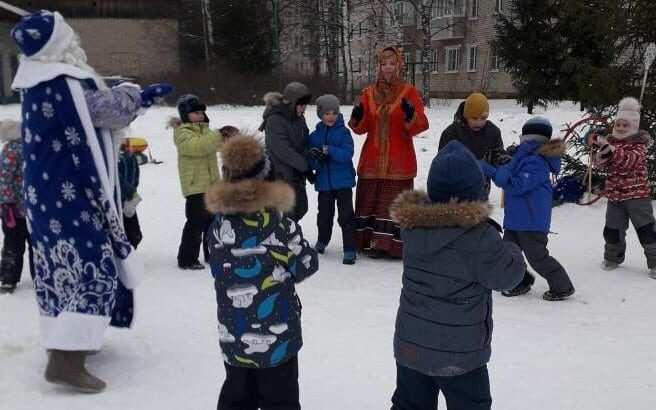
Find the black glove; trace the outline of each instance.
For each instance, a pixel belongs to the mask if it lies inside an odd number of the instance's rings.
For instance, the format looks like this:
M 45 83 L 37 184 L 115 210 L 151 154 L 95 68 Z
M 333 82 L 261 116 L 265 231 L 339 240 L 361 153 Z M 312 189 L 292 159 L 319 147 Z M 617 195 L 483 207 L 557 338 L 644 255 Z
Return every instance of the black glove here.
M 402 98 L 402 100 L 401 107 L 404 113 L 405 119 L 406 122 L 410 122 L 412 119 L 415 113 L 415 109 L 411 102 L 409 102 L 406 98 Z
M 316 180 L 316 176 L 314 172 L 312 170 L 308 170 L 303 174 L 307 180 L 310 184 L 314 184 Z
M 508 163 L 512 160 L 512 156 L 507 153 L 504 149 L 499 147 L 492 150 L 491 153 L 491 164 L 496 166 L 500 166 Z
M 363 119 L 364 115 L 364 108 L 361 102 L 360 104 L 359 104 L 353 108 L 351 115 L 351 119 L 355 121 L 355 122 L 359 122 Z
M 309 157 L 319 162 L 323 162 L 327 159 L 327 155 L 320 149 L 316 147 L 314 147 L 308 151 L 308 157 Z
M 506 151 L 510 156 L 514 156 L 515 153 L 517 149 L 518 145 L 514 144 L 513 144 L 506 147 Z

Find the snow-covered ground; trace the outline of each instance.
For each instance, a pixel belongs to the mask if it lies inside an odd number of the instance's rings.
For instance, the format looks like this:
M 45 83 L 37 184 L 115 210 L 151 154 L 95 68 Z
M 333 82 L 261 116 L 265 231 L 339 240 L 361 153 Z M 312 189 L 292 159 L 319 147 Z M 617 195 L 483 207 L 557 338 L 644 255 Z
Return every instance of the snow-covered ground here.
M 80 395 L 43 381 L 46 354 L 39 344 L 36 302 L 27 272 L 14 295 L 0 297 L 0 409 L 214 409 L 224 374 L 218 343 L 213 284 L 209 271 L 180 271 L 176 266 L 176 254 L 184 216 L 184 203 L 180 192 L 172 133 L 164 127 L 168 117 L 177 114 L 174 108 L 155 108 L 134 122 L 133 135 L 148 138 L 153 155 L 164 163 L 143 165 L 140 192 L 144 199 L 138 210 L 145 238 L 139 248 L 147 263 L 146 277 L 138 291 L 137 320 L 132 331 L 108 329 L 103 350 L 88 359 L 88 368 L 107 382 L 107 391 L 99 395 Z M 627 261 L 615 272 L 601 271 L 605 199 L 591 206 L 567 205 L 554 209 L 549 249 L 569 271 L 578 292 L 567 302 L 544 302 L 540 296 L 548 287 L 540 277 L 529 295 L 509 299 L 495 293 L 493 356 L 489 365 L 494 408 L 504 410 L 550 410 L 655 409 L 656 401 L 656 281 L 648 278 L 645 260 L 633 229 L 628 232 Z M 392 336 L 401 282 L 401 262 L 360 258 L 355 266 L 343 266 L 339 233 L 320 260 L 320 271 L 297 288 L 303 303 L 304 347 L 299 354 L 302 407 L 311 410 L 377 410 L 389 408 L 395 381 Z M 430 130 L 415 140 L 420 171 L 415 186 L 423 189 L 430 162 L 436 152 L 440 132 L 451 122 L 458 100 L 429 110 Z M 506 144 L 517 141 L 519 129 L 529 116 L 511 100 L 491 101 L 491 120 L 501 128 Z M 210 107 L 209 116 L 216 127 L 228 124 L 255 131 L 259 125 L 262 107 L 220 107 Z M 559 128 L 581 116 L 576 106 L 566 103 L 541 112 Z M 316 240 L 316 195 L 310 186 L 310 211 L 301 222 L 311 244 Z M 19 118 L 19 106 L 0 106 L 0 118 Z M 306 116 L 311 129 L 318 119 L 312 106 Z M 493 188 L 492 202 L 497 205 L 500 191 Z M 364 138 L 355 137 L 358 154 Z M 494 210 L 499 221 L 503 210 Z M 439 409 L 446 409 L 442 398 Z

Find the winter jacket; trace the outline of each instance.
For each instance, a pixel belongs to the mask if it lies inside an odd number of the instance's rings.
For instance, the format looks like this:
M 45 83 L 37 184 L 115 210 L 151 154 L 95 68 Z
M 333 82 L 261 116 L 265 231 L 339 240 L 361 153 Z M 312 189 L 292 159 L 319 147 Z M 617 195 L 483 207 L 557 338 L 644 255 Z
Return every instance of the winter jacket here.
M 242 180 L 233 183 L 218 181 L 209 188 L 206 194 L 206 203 L 209 211 L 217 214 L 208 232 L 211 271 L 215 279 L 219 340 L 225 362 L 235 366 L 258 368 L 274 367 L 295 356 L 302 346 L 301 323 L 301 304 L 295 290 L 295 284 L 307 278 L 318 269 L 317 253 L 303 237 L 301 226 L 282 215 L 294 207 L 294 193 L 290 186 L 281 181 Z
M 121 201 L 124 202 L 132 199 L 137 190 L 139 182 L 140 174 L 139 164 L 136 155 L 126 151 L 121 151 L 119 155 L 118 170 L 119 180 L 121 191 Z
M 634 135 L 623 139 L 609 138 L 608 142 L 615 149 L 610 160 L 603 162 L 597 160 L 600 166 L 606 171 L 605 194 L 609 200 L 616 201 L 651 197 L 651 190 L 648 177 L 647 164 L 647 150 L 652 140 L 648 133 L 643 130 Z
M 519 231 L 535 231 L 548 233 L 550 229 L 552 206 L 553 191 L 550 174 L 559 174 L 561 167 L 561 157 L 565 150 L 563 141 L 559 139 L 549 141 L 542 144 L 535 141 L 525 141 L 519 145 L 511 161 L 505 165 L 495 168 L 486 163 L 482 166 L 485 174 L 493 180 L 495 184 L 505 191 L 504 224 L 504 229 Z
M 297 116 L 295 110 L 297 100 L 303 96 L 299 95 L 292 101 L 285 103 L 281 94 L 274 92 L 266 93 L 264 98 L 266 105 L 260 130 L 264 132 L 266 149 L 267 153 L 274 163 L 277 178 L 294 185 L 305 185 L 306 179 L 303 174 L 309 170 L 309 165 L 306 157 L 308 149 L 307 139 L 309 132 L 305 118 Z
M 315 190 L 319 192 L 338 190 L 347 188 L 351 188 L 355 186 L 355 171 L 352 160 L 354 153 L 354 144 L 350 132 L 345 126 L 342 114 L 339 114 L 337 121 L 332 127 L 328 127 L 322 122 L 318 123 L 315 130 L 309 135 L 309 148 L 316 148 L 321 149 L 324 145 L 328 147 L 328 159 L 322 163 L 309 159 L 310 166 L 316 170 L 317 178 L 315 184 Z
M 513 243 L 502 241 L 497 224 L 488 219 L 492 208 L 485 202 L 469 202 L 431 203 L 425 192 L 407 191 L 399 196 L 393 203 L 390 210 L 392 218 L 401 225 L 404 246 L 402 287 L 394 337 L 394 355 L 399 364 L 430 376 L 454 376 L 466 373 L 487 363 L 491 353 L 491 339 L 493 327 L 491 290 L 507 290 L 517 285 L 524 275 L 525 267 L 520 249 Z
M 365 88 L 360 97 L 360 102 L 364 108 L 364 117 L 358 123 L 351 119 L 349 123 L 350 128 L 358 135 L 367 134 L 360 157 L 357 171 L 359 178 L 406 179 L 413 179 L 417 173 L 417 162 L 412 137 L 428 129 L 429 125 L 425 114 L 421 97 L 416 88 L 407 83 L 391 105 L 388 124 L 388 137 L 381 146 L 377 146 L 378 122 L 378 111 L 380 107 L 374 99 L 374 86 Z M 400 106 L 404 97 L 415 107 L 415 113 L 410 122 L 406 122 L 404 113 Z
M 194 123 L 172 124 L 174 128 L 174 140 L 178 153 L 178 169 L 182 193 L 185 197 L 195 194 L 204 193 L 210 184 L 217 180 L 220 176 L 218 167 L 217 152 L 221 142 L 220 135 L 209 127 L 209 123 L 198 122 Z
M 472 130 L 467 124 L 467 120 L 463 117 L 464 105 L 464 100 L 459 106 L 454 116 L 454 121 L 442 132 L 439 143 L 438 151 L 442 149 L 446 144 L 452 140 L 457 140 L 467 147 L 474 155 L 477 159 L 485 161 L 495 166 L 500 165 L 510 159 L 504 148 L 500 130 L 495 124 L 488 120 L 485 125 L 481 130 L 477 131 Z M 485 184 L 485 197 L 489 197 L 490 187 L 490 179 L 486 177 Z
M 23 202 L 23 151 L 22 142 L 20 139 L 6 142 L 2 147 L 0 154 L 0 204 L 16 204 L 19 214 L 24 217 L 26 211 Z

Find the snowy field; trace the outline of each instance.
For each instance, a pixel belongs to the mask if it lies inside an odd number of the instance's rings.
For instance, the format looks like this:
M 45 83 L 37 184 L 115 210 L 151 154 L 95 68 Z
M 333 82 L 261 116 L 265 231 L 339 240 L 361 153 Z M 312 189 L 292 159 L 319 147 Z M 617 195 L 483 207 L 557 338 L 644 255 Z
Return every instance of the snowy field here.
M 37 409 L 214 409 L 225 372 L 219 352 L 213 284 L 209 271 L 180 271 L 176 265 L 176 254 L 184 218 L 184 202 L 180 192 L 172 133 L 164 127 L 169 116 L 177 114 L 174 108 L 154 108 L 133 123 L 133 135 L 148 138 L 153 155 L 164 163 L 143 165 L 139 190 L 143 200 L 138 209 L 144 237 L 139 249 L 146 261 L 146 275 L 137 293 L 137 319 L 131 331 L 108 329 L 103 350 L 87 360 L 89 369 L 108 383 L 107 391 L 99 395 L 73 394 L 42 379 L 47 357 L 39 342 L 36 302 L 27 272 L 14 295 L 0 297 L 0 410 Z M 493 353 L 489 367 L 494 408 L 501 410 L 647 410 L 656 408 L 656 280 L 648 279 L 646 263 L 633 228 L 629 229 L 627 260 L 616 272 L 601 271 L 605 199 L 591 206 L 566 205 L 554 209 L 549 249 L 569 271 L 578 293 L 565 302 L 546 302 L 540 298 L 548 286 L 540 277 L 530 294 L 512 299 L 495 294 Z M 320 272 L 297 287 L 303 304 L 304 346 L 299 355 L 302 407 L 311 410 L 388 410 L 395 383 L 395 367 L 392 350 L 394 322 L 401 287 L 401 261 L 359 259 L 355 266 L 344 266 L 338 225 L 331 244 L 320 260 Z M 430 129 L 415 140 L 419 169 L 415 187 L 424 189 L 429 164 L 436 152 L 440 133 L 450 123 L 459 100 L 428 110 Z M 529 116 L 511 100 L 491 101 L 491 120 L 501 128 L 506 145 L 517 140 L 521 125 Z M 249 108 L 216 106 L 207 111 L 215 128 L 229 124 L 255 131 L 260 123 L 262 107 Z M 581 116 L 576 106 L 563 104 L 538 113 L 549 118 L 557 129 Z M 316 240 L 316 195 L 309 185 L 310 210 L 301 223 L 311 244 Z M 0 106 L 0 118 L 19 118 L 19 106 Z M 311 130 L 317 120 L 313 105 L 306 115 Z M 493 187 L 491 202 L 497 205 L 500 191 Z M 357 157 L 364 138 L 355 136 Z M 495 208 L 495 218 L 502 220 L 502 210 Z M 446 409 L 442 397 L 439 409 Z

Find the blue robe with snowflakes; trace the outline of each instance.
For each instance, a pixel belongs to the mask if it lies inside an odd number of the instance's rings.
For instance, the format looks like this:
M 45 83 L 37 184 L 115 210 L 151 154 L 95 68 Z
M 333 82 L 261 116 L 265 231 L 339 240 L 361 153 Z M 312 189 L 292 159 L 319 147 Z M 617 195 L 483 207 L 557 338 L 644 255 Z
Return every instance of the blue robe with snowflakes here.
M 22 92 L 23 148 L 25 164 L 24 189 L 28 225 L 34 250 L 35 286 L 39 306 L 42 341 L 45 348 L 65 350 L 99 350 L 107 324 L 124 327 L 129 326 L 132 320 L 132 289 L 137 283 L 142 267 L 127 239 L 122 224 L 117 169 L 118 136 L 102 122 L 103 118 L 113 118 L 124 127 L 133 119 L 140 103 L 137 92 L 98 90 L 93 75 L 69 65 L 56 63 L 43 63 L 23 58 L 12 87 Z M 86 100 L 123 102 L 128 94 L 133 96 L 131 107 L 112 108 L 110 103 L 102 109 Z

